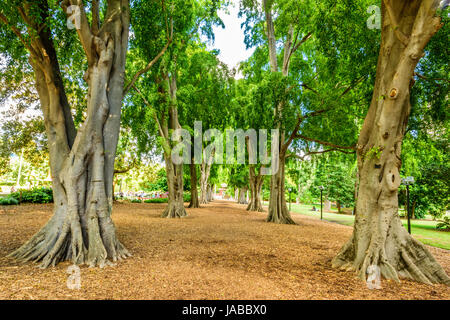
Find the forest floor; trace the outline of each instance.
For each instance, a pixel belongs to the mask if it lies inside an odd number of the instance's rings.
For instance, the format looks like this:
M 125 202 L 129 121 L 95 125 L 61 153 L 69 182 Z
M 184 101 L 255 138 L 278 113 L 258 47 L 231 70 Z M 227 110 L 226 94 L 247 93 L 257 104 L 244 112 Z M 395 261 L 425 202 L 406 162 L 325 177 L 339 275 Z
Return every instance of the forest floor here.
M 217 200 L 199 209 L 187 209 L 189 217 L 182 219 L 164 219 L 159 216 L 166 204 L 115 204 L 113 214 L 119 238 L 133 255 L 112 267 L 96 268 L 81 267 L 81 290 L 71 290 L 67 288 L 69 262 L 61 263 L 53 268 L 42 270 L 32 263 L 19 264 L 5 256 L 22 244 L 45 224 L 51 215 L 52 205 L 25 205 L 0 208 L 0 299 L 450 299 L 450 289 L 443 285 L 430 286 L 409 281 L 394 282 L 382 280 L 382 290 L 371 290 L 352 273 L 331 268 L 331 260 L 351 235 L 351 227 L 300 215 L 292 215 L 299 225 L 278 225 L 265 222 L 266 213 L 247 212 L 244 205 L 239 205 L 232 202 Z M 450 251 L 429 246 L 430 250 L 446 271 L 450 275 Z

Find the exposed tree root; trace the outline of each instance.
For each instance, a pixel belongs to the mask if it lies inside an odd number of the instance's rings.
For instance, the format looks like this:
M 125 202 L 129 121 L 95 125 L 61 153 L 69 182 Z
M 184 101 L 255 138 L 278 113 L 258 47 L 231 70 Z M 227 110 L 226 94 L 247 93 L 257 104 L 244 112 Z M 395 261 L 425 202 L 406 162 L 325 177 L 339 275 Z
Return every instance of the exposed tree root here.
M 57 222 L 62 220 L 58 215 L 54 215 L 50 221 L 26 243 L 8 256 L 14 258 L 20 262 L 26 262 L 31 261 L 40 263 L 39 268 L 45 268 L 55 265 L 60 262 L 69 260 L 74 264 L 79 265 L 86 264 L 92 267 L 97 266 L 103 267 L 112 263 L 107 260 L 117 261 L 132 256 L 118 240 L 115 235 L 115 230 L 110 226 L 106 227 L 107 223 L 100 231 L 101 237 L 93 230 L 83 232 L 79 221 L 71 221 L 67 218 L 57 226 Z M 87 238 L 83 241 L 83 233 L 87 234 Z
M 183 204 L 179 204 L 175 203 L 176 204 L 171 203 L 170 202 L 164 211 L 161 216 L 163 218 L 180 218 L 187 217 L 187 213 L 185 209 Z
M 361 279 L 366 280 L 368 267 L 372 265 L 379 266 L 381 275 L 385 278 L 399 281 L 400 278 L 412 280 L 428 284 L 439 283 L 450 285 L 450 279 L 442 268 L 423 244 L 416 240 L 408 234 L 401 224 L 400 226 L 395 226 L 396 232 L 389 233 L 386 239 L 377 239 L 374 237 L 368 241 L 359 241 L 359 246 L 363 243 L 368 243 L 370 245 L 358 248 L 354 239 L 354 235 L 343 247 L 337 256 L 333 259 L 332 264 L 333 267 L 356 272 Z
M 255 199 L 251 199 L 246 209 L 247 211 L 251 211 L 262 212 L 264 211 L 260 200 L 259 201 L 259 198 Z

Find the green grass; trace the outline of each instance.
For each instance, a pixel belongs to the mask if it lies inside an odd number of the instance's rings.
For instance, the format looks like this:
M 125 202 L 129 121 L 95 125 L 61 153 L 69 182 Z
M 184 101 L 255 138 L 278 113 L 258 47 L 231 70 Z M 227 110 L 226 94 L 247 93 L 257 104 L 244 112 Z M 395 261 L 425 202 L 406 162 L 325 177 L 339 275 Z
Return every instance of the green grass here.
M 450 250 L 450 232 L 436 230 L 437 221 L 425 220 L 411 220 L 411 233 L 415 238 L 425 244 L 436 247 Z M 333 213 L 327 212 L 323 212 L 323 219 L 327 221 L 333 222 L 349 226 L 353 226 L 354 222 L 354 216 L 345 214 L 338 214 L 336 209 L 332 209 Z M 320 203 L 316 207 L 319 211 L 311 211 L 313 205 L 291 204 L 291 211 L 295 214 L 300 214 L 320 219 Z M 407 219 L 402 219 L 403 225 L 407 228 Z M 268 205 L 267 201 L 263 204 Z

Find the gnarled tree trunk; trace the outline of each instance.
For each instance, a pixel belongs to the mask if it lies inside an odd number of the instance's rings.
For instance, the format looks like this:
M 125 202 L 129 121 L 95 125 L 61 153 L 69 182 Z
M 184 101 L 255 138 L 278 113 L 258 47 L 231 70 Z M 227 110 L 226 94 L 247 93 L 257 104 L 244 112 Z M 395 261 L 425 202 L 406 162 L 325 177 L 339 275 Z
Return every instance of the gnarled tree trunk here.
M 107 265 L 109 259 L 115 261 L 130 255 L 117 238 L 114 224 L 111 218 L 114 161 L 120 125 L 120 113 L 123 95 L 123 78 L 128 41 L 129 13 L 128 1 L 108 1 L 105 22 L 101 32 L 94 32 L 87 22 L 84 9 L 81 8 L 81 28 L 78 33 L 88 59 L 88 69 L 84 77 L 88 85 L 87 110 L 85 121 L 76 133 L 65 93 L 50 29 L 46 28 L 40 30 L 32 46 L 40 50 L 32 51 L 30 59 L 36 78 L 36 88 L 38 92 L 43 113 L 48 141 L 54 200 L 54 214 L 47 224 L 26 243 L 10 255 L 21 261 L 41 261 L 41 268 L 56 265 L 59 261 L 71 260 L 74 264 Z M 49 14 L 46 0 L 40 3 L 42 10 L 40 14 L 44 21 Z M 63 7 L 71 4 L 76 5 L 75 1 L 63 1 Z
M 254 165 L 249 165 L 249 180 L 250 192 L 251 194 L 249 204 L 246 210 L 251 211 L 263 212 L 263 209 L 261 199 L 261 194 L 263 183 L 264 182 L 263 177 L 260 173 L 260 170 L 258 170 L 258 174 L 256 174 L 256 170 Z
M 269 203 L 268 216 L 266 220 L 268 222 L 278 223 L 283 224 L 296 224 L 291 217 L 290 213 L 288 210 L 285 197 L 285 155 L 280 153 L 279 158 L 279 169 L 276 173 L 271 176 L 270 194 Z
M 168 204 L 161 216 L 165 218 L 177 218 L 186 217 L 187 213 L 184 207 L 183 192 L 183 164 L 176 164 L 172 161 L 171 152 L 165 149 L 164 156 L 166 165 L 167 179 L 169 192 L 168 199 Z M 170 93 L 170 100 L 168 126 L 163 123 L 164 129 L 163 129 L 167 144 L 169 144 L 169 135 L 171 130 L 175 130 L 181 128 L 181 127 L 178 121 L 178 115 L 176 103 L 176 95 L 177 91 L 176 78 L 175 74 L 166 78 L 169 83 Z
M 410 90 L 414 82 L 413 78 L 416 65 L 423 55 L 425 46 L 440 27 L 440 19 L 434 17 L 439 1 L 429 0 L 413 0 L 411 1 L 384 1 L 382 8 L 383 21 L 382 40 L 377 69 L 377 75 L 372 102 L 359 137 L 358 146 L 358 167 L 360 179 L 356 208 L 356 218 L 352 237 L 343 247 L 333 261 L 333 266 L 357 271 L 361 279 L 365 279 L 368 267 L 372 265 L 378 266 L 384 278 L 397 280 L 403 277 L 425 283 L 445 283 L 450 285 L 450 279 L 423 244 L 413 238 L 403 226 L 398 214 L 398 188 L 400 184 L 401 146 L 410 113 Z

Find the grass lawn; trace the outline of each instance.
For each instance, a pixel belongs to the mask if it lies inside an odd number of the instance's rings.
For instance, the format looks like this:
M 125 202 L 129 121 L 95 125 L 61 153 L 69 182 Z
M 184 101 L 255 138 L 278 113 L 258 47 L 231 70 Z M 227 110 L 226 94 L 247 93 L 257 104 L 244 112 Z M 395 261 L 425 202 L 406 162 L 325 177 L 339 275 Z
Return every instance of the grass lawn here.
M 411 233 L 415 238 L 428 245 L 445 249 L 450 250 L 450 232 L 440 231 L 436 230 L 437 221 L 423 220 L 411 220 Z M 336 209 L 332 209 L 331 212 L 323 212 L 323 219 L 327 221 L 333 222 L 349 226 L 353 226 L 354 222 L 354 216 L 346 214 L 338 214 Z M 293 204 L 291 206 L 291 212 L 304 215 L 320 219 L 320 203 L 316 207 L 319 211 L 311 211 L 313 205 Z M 407 228 L 407 220 L 402 218 L 403 225 Z M 268 205 L 268 202 L 264 202 L 265 205 Z

